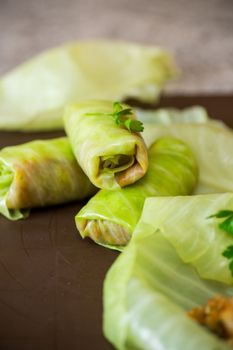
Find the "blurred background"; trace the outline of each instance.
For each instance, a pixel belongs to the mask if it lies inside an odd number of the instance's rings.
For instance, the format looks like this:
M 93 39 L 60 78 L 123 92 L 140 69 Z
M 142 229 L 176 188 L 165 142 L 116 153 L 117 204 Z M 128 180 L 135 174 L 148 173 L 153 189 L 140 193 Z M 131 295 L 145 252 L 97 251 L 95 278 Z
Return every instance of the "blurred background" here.
M 176 94 L 215 93 L 233 93 L 233 0 L 100 0 L 0 0 L 0 74 L 3 74 L 18 64 L 41 51 L 68 41 L 98 38 L 109 38 L 163 46 L 172 52 L 182 73 L 179 79 L 168 87 L 168 93 Z

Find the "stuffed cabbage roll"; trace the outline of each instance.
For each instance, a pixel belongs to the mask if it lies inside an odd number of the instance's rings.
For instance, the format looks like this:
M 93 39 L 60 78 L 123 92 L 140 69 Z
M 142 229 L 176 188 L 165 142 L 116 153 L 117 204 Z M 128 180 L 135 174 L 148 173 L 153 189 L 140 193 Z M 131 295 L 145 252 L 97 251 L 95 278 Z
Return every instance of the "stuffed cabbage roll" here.
M 65 129 L 69 139 L 72 148 L 78 162 L 92 183 L 99 188 L 114 189 L 126 186 L 134 182 L 143 177 L 148 167 L 148 158 L 147 149 L 143 139 L 137 131 L 142 131 L 143 128 L 140 122 L 135 120 L 135 116 L 130 108 L 117 102 L 113 103 L 109 101 L 84 101 L 66 108 L 64 119 Z M 124 123 L 135 123 L 133 124 L 126 124 Z
M 72 152 L 67 138 L 59 138 L 51 140 L 39 140 L 30 142 L 20 145 L 3 148 L 0 152 L 0 213 L 12 220 L 16 220 L 25 217 L 29 212 L 25 209 L 63 203 L 75 200 L 80 200 L 94 194 L 96 190 L 77 163 L 75 158 Z
M 154 101 L 159 98 L 160 91 L 167 81 L 175 75 L 175 69 L 171 56 L 165 51 L 157 47 L 144 46 L 128 43 L 109 41 L 92 41 L 88 42 L 76 42 L 46 51 L 19 66 L 0 79 L 0 129 L 17 130 L 46 130 L 63 129 L 63 123 L 62 119 L 64 106 L 69 103 L 75 103 L 85 99 L 97 99 L 122 100 L 130 96 L 143 101 Z
M 76 217 L 76 225 L 82 237 L 90 237 L 97 243 L 110 247 L 119 249 L 128 243 L 135 227 L 140 217 L 145 199 L 149 196 L 169 196 L 184 195 L 192 192 L 197 182 L 197 165 L 192 153 L 188 146 L 182 142 L 174 138 L 161 138 L 150 147 L 149 152 L 149 167 L 145 176 L 140 180 L 134 184 L 125 188 L 114 191 L 101 190 L 83 207 Z
M 232 154 L 233 148 L 233 133 L 231 129 L 227 127 L 221 127 L 211 121 L 205 124 L 185 124 L 160 125 L 144 124 L 143 137 L 148 147 L 158 138 L 166 136 L 176 137 L 189 145 L 197 160 L 199 168 L 199 183 L 196 190 L 196 193 L 210 193 L 233 192 L 233 183 L 232 179 L 233 169 L 233 158 Z
M 217 282 L 219 270 L 219 261 L 216 254 L 211 253 L 207 246 L 209 254 L 206 258 L 206 262 L 216 274 L 215 281 L 204 279 L 202 273 L 198 274 L 192 265 L 192 260 L 185 262 L 172 242 L 177 239 L 175 223 L 186 222 L 188 227 L 190 217 L 198 223 L 199 213 L 202 221 L 201 211 L 189 211 L 183 206 L 184 212 L 174 224 L 166 228 L 172 238 L 168 240 L 161 231 L 157 229 L 158 225 L 154 219 L 159 217 L 166 209 L 165 205 L 159 213 L 156 213 L 158 198 L 150 198 L 146 200 L 142 215 L 133 235 L 131 242 L 117 259 L 108 272 L 104 284 L 104 333 L 107 338 L 117 349 L 126 350 L 179 350 L 183 349 L 188 350 L 204 349 L 209 350 L 232 349 L 225 339 L 219 338 L 207 329 L 197 323 L 188 316 L 188 312 L 194 308 L 206 304 L 208 300 L 216 295 L 220 295 L 228 297 L 233 295 L 233 287 L 221 282 Z M 190 227 L 188 231 L 182 229 L 182 234 L 188 253 L 193 240 L 202 245 L 202 235 L 195 236 Z M 218 241 L 211 240 L 211 247 L 215 253 L 219 250 Z M 172 216 L 175 220 L 177 215 L 175 203 L 172 203 Z M 212 231 L 206 219 L 207 225 L 206 235 L 212 236 Z M 230 198 L 226 197 L 225 206 Z M 223 198 L 220 204 L 224 203 Z M 170 209 L 170 202 L 167 207 Z

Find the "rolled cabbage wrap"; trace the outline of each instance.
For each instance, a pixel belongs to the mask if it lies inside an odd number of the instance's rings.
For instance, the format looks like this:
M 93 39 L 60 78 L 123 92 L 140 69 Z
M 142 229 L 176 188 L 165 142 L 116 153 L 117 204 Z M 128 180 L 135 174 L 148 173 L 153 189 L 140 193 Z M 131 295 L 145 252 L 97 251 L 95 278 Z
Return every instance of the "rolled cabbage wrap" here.
M 76 42 L 46 51 L 17 67 L 0 79 L 0 129 L 17 130 L 44 130 L 63 129 L 63 123 L 62 119 L 64 106 L 69 103 L 75 103 L 85 99 L 97 99 L 122 100 L 129 96 L 148 102 L 158 99 L 161 89 L 169 79 L 175 75 L 175 70 L 172 58 L 168 53 L 160 48 L 121 42 L 107 41 L 91 41 L 87 42 Z
M 84 101 L 77 104 L 68 106 L 65 111 L 64 119 L 65 129 L 69 139 L 72 148 L 78 162 L 92 183 L 99 188 L 112 189 L 116 189 L 133 183 L 143 177 L 148 167 L 148 156 L 146 147 L 144 141 L 138 132 L 133 132 L 131 128 L 139 131 L 143 129 L 140 122 L 135 120 L 135 116 L 130 108 L 126 105 L 122 105 L 119 103 L 113 103 L 109 101 Z M 119 124 L 127 121 L 136 123 L 136 125 L 126 127 L 126 126 Z
M 158 138 L 166 136 L 177 137 L 188 145 L 194 154 L 197 160 L 199 168 L 199 183 L 196 189 L 196 193 L 210 193 L 233 192 L 233 183 L 232 179 L 233 167 L 233 159 L 232 155 L 233 145 L 233 133 L 231 128 L 223 127 L 211 122 L 212 123 L 200 124 L 184 124 L 160 125 L 144 124 L 143 137 L 148 147 Z
M 65 137 L 49 140 L 39 140 L 30 142 L 20 145 L 3 148 L 0 152 L 0 213 L 12 220 L 23 218 L 27 215 L 28 211 L 24 209 L 63 203 L 75 200 L 80 200 L 94 194 L 96 190 L 77 163 L 67 139 Z
M 161 138 L 150 147 L 149 152 L 149 167 L 145 176 L 140 180 L 134 184 L 125 188 L 114 191 L 102 190 L 97 193 L 80 211 L 76 217 L 76 224 L 80 233 L 83 238 L 87 236 L 93 239 L 96 243 L 113 248 L 118 249 L 127 244 L 140 217 L 145 199 L 149 196 L 168 196 L 185 195 L 192 192 L 197 182 L 197 165 L 192 153 L 188 146 L 182 142 L 174 138 Z
M 219 274 L 219 261 L 214 253 L 211 253 L 208 245 L 209 256 L 206 256 L 206 263 L 216 274 L 216 280 L 212 281 L 203 278 L 202 273 L 198 274 L 192 265 L 192 259 L 185 262 L 177 249 L 172 243 L 177 238 L 176 224 L 186 222 L 188 227 L 189 219 L 198 222 L 199 214 L 202 222 L 202 207 L 198 210 L 200 199 L 196 203 L 197 212 L 189 211 L 183 205 L 184 213 L 176 218 L 177 213 L 175 203 L 167 203 L 169 207 L 169 213 L 175 220 L 169 228 L 171 239 L 167 239 L 158 228 L 157 222 L 153 219 L 158 217 L 167 210 L 165 204 L 157 214 L 159 198 L 150 198 L 145 201 L 145 205 L 139 222 L 134 232 L 131 242 L 117 259 L 108 272 L 104 284 L 104 333 L 107 338 L 117 349 L 126 350 L 140 349 L 145 350 L 194 350 L 198 349 L 213 350 L 231 349 L 227 341 L 219 338 L 205 328 L 194 321 L 187 314 L 192 308 L 201 306 L 215 295 L 233 296 L 233 287 L 217 281 Z M 202 235 L 195 237 L 189 224 L 190 228 L 187 232 L 183 226 L 182 236 L 187 247 L 187 255 L 190 250 L 193 239 L 198 253 L 197 240 L 201 246 Z M 211 240 L 211 247 L 215 253 L 219 250 L 218 245 L 219 241 Z M 207 225 L 206 235 L 212 236 L 211 227 Z M 229 195 L 225 200 L 225 205 L 229 204 Z M 223 196 L 220 204 L 224 204 Z M 204 215 L 209 213 L 206 208 Z

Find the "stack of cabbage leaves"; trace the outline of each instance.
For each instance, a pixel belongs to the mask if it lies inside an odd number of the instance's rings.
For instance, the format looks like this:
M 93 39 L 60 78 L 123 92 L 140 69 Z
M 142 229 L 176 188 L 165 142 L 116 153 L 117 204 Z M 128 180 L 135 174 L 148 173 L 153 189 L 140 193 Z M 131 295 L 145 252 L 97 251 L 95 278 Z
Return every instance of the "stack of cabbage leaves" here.
M 233 279 L 229 266 L 229 260 L 221 254 L 233 241 L 233 237 L 218 228 L 218 219 L 208 217 L 225 208 L 233 211 L 233 193 L 194 196 L 149 198 L 146 200 L 142 215 L 130 243 L 118 258 L 108 272 L 104 285 L 104 332 L 109 341 L 113 343 L 117 349 L 173 350 L 177 349 L 194 350 L 199 349 L 208 350 L 227 349 L 231 348 L 225 340 L 219 338 L 187 316 L 187 312 L 195 307 L 204 305 L 210 298 L 216 295 L 232 296 L 233 292 L 232 283 Z

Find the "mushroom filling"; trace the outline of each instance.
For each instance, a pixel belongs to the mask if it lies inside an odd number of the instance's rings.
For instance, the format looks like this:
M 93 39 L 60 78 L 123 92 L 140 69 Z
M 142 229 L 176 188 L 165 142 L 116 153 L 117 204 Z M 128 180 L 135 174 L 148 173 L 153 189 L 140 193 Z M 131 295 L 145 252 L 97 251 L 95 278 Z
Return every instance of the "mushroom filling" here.
M 231 343 L 233 340 L 233 297 L 226 297 L 218 295 L 208 300 L 207 305 L 201 307 L 197 307 L 188 312 L 188 316 L 195 320 L 201 325 L 205 327 L 215 334 L 219 337 L 230 341 Z

